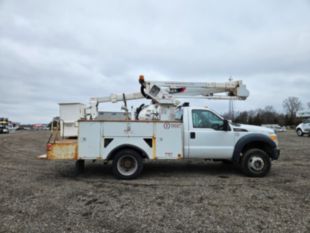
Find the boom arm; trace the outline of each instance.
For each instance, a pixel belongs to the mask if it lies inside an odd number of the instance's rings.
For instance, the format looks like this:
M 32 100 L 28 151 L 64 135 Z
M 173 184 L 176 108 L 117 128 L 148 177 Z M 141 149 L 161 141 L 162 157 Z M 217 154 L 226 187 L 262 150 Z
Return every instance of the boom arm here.
M 90 99 L 90 105 L 88 109 L 88 114 L 90 114 L 93 119 L 98 116 L 98 105 L 101 103 L 115 103 L 120 102 L 126 100 L 133 100 L 142 99 L 145 97 L 139 92 L 135 92 L 137 93 L 123 94 L 111 94 L 110 96 L 106 97 L 94 97 Z
M 101 103 L 108 103 L 106 102 L 114 103 L 126 100 L 134 100 L 141 99 L 145 98 L 150 99 L 155 103 L 162 105 L 177 105 L 176 98 L 193 98 L 216 99 L 224 99 L 245 100 L 249 96 L 249 92 L 246 87 L 241 81 L 233 81 L 221 83 L 212 82 L 208 83 L 198 82 L 199 83 L 191 82 L 171 82 L 149 81 L 144 81 L 144 76 L 139 76 L 139 82 L 141 85 L 141 92 L 136 93 L 124 94 L 121 95 L 113 94 L 107 97 L 95 97 L 90 99 L 90 105 L 88 113 L 94 118 L 98 115 L 98 105 Z M 227 95 L 223 95 L 224 92 Z
M 249 96 L 249 92 L 246 87 L 241 81 L 233 81 L 221 83 L 212 82 L 208 83 L 180 82 L 170 82 L 144 81 L 144 77 L 141 75 L 139 81 L 141 85 L 141 92 L 146 98 L 150 98 L 154 100 L 154 102 L 161 104 L 174 104 L 174 97 L 185 98 L 193 98 L 216 99 L 226 99 L 245 100 Z M 223 95 L 223 93 L 227 93 L 227 95 Z M 222 93 L 222 96 L 217 94 Z

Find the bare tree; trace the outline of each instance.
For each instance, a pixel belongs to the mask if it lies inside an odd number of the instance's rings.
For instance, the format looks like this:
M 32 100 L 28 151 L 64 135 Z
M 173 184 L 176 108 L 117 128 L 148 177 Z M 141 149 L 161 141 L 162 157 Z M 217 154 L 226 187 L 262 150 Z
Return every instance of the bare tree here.
M 267 105 L 264 109 L 265 112 L 275 113 L 276 111 L 273 106 L 269 105 Z
M 296 118 L 296 112 L 302 109 L 302 104 L 298 97 L 289 97 L 283 101 L 283 107 L 288 115 L 292 118 Z

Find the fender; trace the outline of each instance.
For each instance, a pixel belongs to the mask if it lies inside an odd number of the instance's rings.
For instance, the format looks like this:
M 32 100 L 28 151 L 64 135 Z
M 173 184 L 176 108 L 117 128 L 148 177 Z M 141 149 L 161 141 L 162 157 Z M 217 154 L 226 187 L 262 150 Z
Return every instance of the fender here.
M 140 148 L 134 145 L 130 144 L 124 144 L 119 146 L 118 146 L 111 151 L 107 157 L 106 160 L 111 160 L 115 153 L 116 153 L 120 150 L 125 149 L 132 149 L 140 153 L 141 153 L 142 158 L 144 158 L 149 159 L 149 158 L 146 152 Z
M 233 156 L 233 161 L 237 163 L 240 161 L 241 154 L 244 147 L 250 143 L 259 143 L 268 146 L 270 149 L 270 157 L 275 160 L 278 159 L 279 155 L 279 151 L 277 150 L 277 146 L 268 136 L 260 134 L 249 134 L 240 138 L 236 144 L 234 149 Z

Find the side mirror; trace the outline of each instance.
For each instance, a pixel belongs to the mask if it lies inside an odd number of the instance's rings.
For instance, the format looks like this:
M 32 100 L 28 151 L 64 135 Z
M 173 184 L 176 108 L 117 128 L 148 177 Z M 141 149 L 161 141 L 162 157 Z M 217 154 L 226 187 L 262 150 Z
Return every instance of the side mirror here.
M 230 130 L 229 121 L 225 119 L 223 125 L 223 131 L 229 131 Z

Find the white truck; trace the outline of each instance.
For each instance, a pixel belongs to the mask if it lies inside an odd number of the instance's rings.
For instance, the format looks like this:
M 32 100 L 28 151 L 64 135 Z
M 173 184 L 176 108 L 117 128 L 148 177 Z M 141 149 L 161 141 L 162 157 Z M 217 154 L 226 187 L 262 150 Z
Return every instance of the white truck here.
M 129 95 L 129 99 L 148 98 L 152 100 L 152 104 L 148 106 L 141 106 L 129 114 L 127 107 L 126 95 L 115 96 L 108 98 L 92 98 L 90 108 L 85 108 L 85 118 L 79 120 L 77 124 L 78 130 L 77 138 L 66 138 L 50 140 L 47 146 L 47 155 L 40 156 L 41 159 L 67 159 L 76 160 L 76 169 L 83 172 L 85 160 L 97 160 L 112 161 L 113 173 L 116 178 L 125 179 L 134 179 L 142 172 L 144 160 L 168 160 L 197 159 L 229 161 L 239 166 L 246 175 L 256 177 L 264 177 L 270 170 L 272 160 L 277 160 L 280 153 L 277 136 L 273 130 L 267 128 L 255 126 L 235 124 L 223 119 L 220 115 L 206 107 L 193 107 L 186 103 L 176 106 L 175 96 L 200 96 L 204 98 L 227 99 L 245 99 L 249 94 L 245 86 L 239 81 L 220 84 L 216 83 L 201 84 L 178 82 L 145 82 L 142 76 L 140 80 L 142 94 L 136 93 Z M 114 103 L 123 99 L 125 104 L 124 109 L 127 114 L 125 119 L 99 119 L 98 103 L 107 102 L 112 99 Z M 229 95 L 215 95 L 224 92 Z

